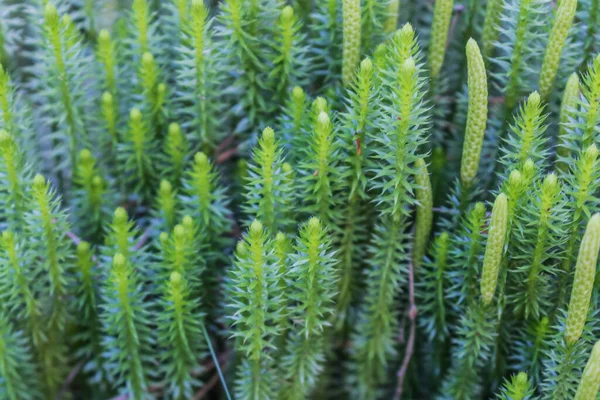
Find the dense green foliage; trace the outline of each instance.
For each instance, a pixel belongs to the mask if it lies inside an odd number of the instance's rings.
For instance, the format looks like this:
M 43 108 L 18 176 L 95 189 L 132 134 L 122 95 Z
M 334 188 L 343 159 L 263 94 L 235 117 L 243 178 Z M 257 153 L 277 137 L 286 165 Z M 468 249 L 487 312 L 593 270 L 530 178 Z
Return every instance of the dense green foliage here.
M 596 400 L 600 387 L 600 272 L 597 267 L 600 239 L 600 0 L 0 0 L 0 400 L 300 399 L 505 399 Z

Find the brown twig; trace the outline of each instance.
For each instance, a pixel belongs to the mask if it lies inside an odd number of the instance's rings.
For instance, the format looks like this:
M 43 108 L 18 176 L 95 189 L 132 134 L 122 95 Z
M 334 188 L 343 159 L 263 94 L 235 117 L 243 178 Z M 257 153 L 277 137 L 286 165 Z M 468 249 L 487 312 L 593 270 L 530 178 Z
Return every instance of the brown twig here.
M 410 332 L 406 346 L 405 355 L 400 369 L 397 374 L 397 385 L 394 400 L 400 400 L 402 396 L 405 377 L 414 349 L 414 342 L 415 338 L 417 310 L 415 302 L 414 289 L 414 271 L 412 262 L 410 262 L 408 271 L 409 279 L 409 313 L 408 313 L 410 324 Z
M 151 226 L 148 226 L 141 236 L 137 243 L 134 245 L 133 250 L 138 250 L 142 248 L 146 243 L 150 236 Z
M 453 38 L 456 27 L 456 26 L 461 15 L 464 10 L 464 6 L 462 5 L 456 5 L 453 10 L 454 14 L 453 18 L 452 18 L 450 27 L 446 44 L 446 49 L 448 48 L 449 44 Z
M 61 400 L 64 396 L 68 389 L 70 385 L 81 370 L 85 364 L 86 360 L 80 362 L 72 368 L 66 379 L 63 383 L 61 387 L 60 391 L 57 397 L 57 400 Z
M 210 392 L 219 381 L 219 376 L 216 372 L 208 382 L 204 385 L 202 387 L 196 394 L 193 399 L 194 400 L 199 400 L 203 398 Z
M 215 163 L 217 164 L 221 164 L 225 162 L 237 154 L 237 148 L 233 148 L 223 152 L 216 157 L 216 159 Z

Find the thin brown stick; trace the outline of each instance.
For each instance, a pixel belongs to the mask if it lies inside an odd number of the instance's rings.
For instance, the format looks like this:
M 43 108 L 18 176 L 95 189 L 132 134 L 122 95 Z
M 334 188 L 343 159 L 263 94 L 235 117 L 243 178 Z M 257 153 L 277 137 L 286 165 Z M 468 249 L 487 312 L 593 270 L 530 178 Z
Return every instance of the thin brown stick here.
M 408 313 L 410 324 L 410 332 L 406 346 L 405 355 L 400 369 L 397 374 L 397 385 L 394 400 L 400 400 L 402 396 L 405 377 L 414 349 L 414 345 L 416 326 L 417 308 L 415 303 L 414 288 L 414 269 L 411 261 L 409 264 L 409 313 Z
M 217 156 L 215 163 L 217 164 L 221 164 L 227 161 L 237 154 L 237 148 L 233 148 L 223 152 Z
M 202 387 L 196 394 L 193 399 L 194 400 L 199 400 L 205 397 L 214 387 L 219 381 L 219 376 L 216 372 L 208 382 L 204 385 Z
M 150 236 L 151 226 L 149 226 L 143 233 L 137 243 L 134 245 L 133 250 L 138 250 L 142 248 L 146 243 Z
M 70 385 L 81 370 L 85 364 L 86 360 L 80 362 L 72 368 L 70 372 L 65 380 L 62 385 L 59 393 L 57 397 L 57 400 L 61 400 L 62 399 L 69 388 Z
M 454 36 L 456 26 L 461 15 L 464 10 L 464 6 L 462 5 L 456 5 L 453 10 L 454 14 L 452 18 L 451 23 L 448 34 L 446 45 L 446 50 Z

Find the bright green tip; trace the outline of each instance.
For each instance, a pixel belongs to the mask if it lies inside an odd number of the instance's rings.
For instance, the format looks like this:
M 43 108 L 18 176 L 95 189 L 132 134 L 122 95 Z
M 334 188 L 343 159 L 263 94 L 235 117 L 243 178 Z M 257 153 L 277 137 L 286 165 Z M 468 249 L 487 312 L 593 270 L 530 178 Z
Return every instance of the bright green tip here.
M 143 62 L 144 66 L 147 66 L 154 62 L 154 58 L 152 54 L 149 52 L 145 52 L 142 57 L 142 64 Z
M 77 254 L 80 256 L 86 255 L 89 251 L 90 247 L 90 244 L 89 243 L 85 241 L 81 241 L 77 246 Z
M 414 36 L 414 29 L 412 25 L 413 24 L 407 23 L 399 30 L 400 35 L 404 36 L 402 37 L 407 37 Z
M 283 20 L 288 20 L 288 21 L 293 17 L 294 13 L 294 11 L 292 7 L 290 6 L 286 6 L 282 11 L 281 15 Z
M 91 160 L 92 158 L 92 154 L 89 149 L 84 149 L 82 150 L 81 150 L 79 155 L 82 162 L 86 162 Z
M 302 88 L 298 86 L 295 86 L 292 90 L 292 96 L 296 99 L 301 100 L 305 98 L 305 94 Z
M 549 174 L 548 174 L 544 180 L 543 185 L 544 185 L 544 189 L 550 190 L 556 187 L 558 183 L 558 179 L 556 175 L 557 174 L 551 173 Z
M 330 119 L 328 114 L 325 112 L 323 111 L 319 113 L 317 120 L 320 125 L 324 126 L 329 124 L 330 123 Z
M 313 217 L 309 219 L 308 225 L 309 229 L 314 230 L 318 230 L 321 228 L 321 224 L 319 219 L 317 217 Z
M 141 111 L 137 108 L 133 108 L 130 112 L 130 116 L 131 120 L 138 121 L 140 121 L 142 116 Z
M 185 230 L 183 226 L 178 224 L 179 225 L 176 225 L 173 231 L 175 238 L 179 239 L 183 238 L 185 234 Z
M 521 185 L 522 181 L 522 175 L 518 170 L 514 170 L 510 173 L 509 180 L 509 185 L 512 187 L 517 187 Z
M 537 91 L 533 91 L 535 92 L 531 93 L 528 99 L 528 102 L 532 105 L 537 106 L 540 104 L 541 100 L 541 98 L 538 92 Z
M 67 14 L 63 16 L 62 19 L 63 24 L 67 26 L 72 24 L 72 19 L 70 15 L 68 14 Z
M 56 7 L 50 2 L 46 4 L 44 11 L 44 15 L 47 23 L 56 23 L 58 20 L 58 13 Z
M 125 223 L 128 221 L 128 215 L 126 210 L 123 207 L 119 207 L 115 210 L 114 215 L 114 221 L 116 224 L 120 224 Z
M 116 253 L 113 259 L 113 266 L 116 268 L 122 268 L 124 267 L 126 263 L 126 259 L 124 255 L 120 253 Z
M 170 276 L 170 280 L 172 284 L 177 285 L 181 284 L 182 280 L 182 277 L 180 273 L 176 271 L 173 271 Z
M 102 96 L 102 100 L 103 104 L 108 105 L 112 104 L 113 102 L 113 96 L 108 92 L 104 92 Z
M 485 211 L 485 205 L 481 202 L 477 202 L 475 205 L 474 209 L 477 214 L 480 215 L 484 215 Z
M 33 187 L 37 189 L 42 189 L 45 185 L 45 178 L 40 174 L 36 174 L 33 180 Z
M 160 243 L 164 245 L 165 244 L 168 242 L 168 234 L 165 232 L 161 232 L 159 235 L 159 239 Z
M 172 189 L 172 184 L 171 186 L 170 182 L 165 179 L 163 179 L 162 181 L 161 179 L 159 191 L 163 194 L 167 194 L 171 193 Z
M 185 228 L 189 228 L 193 225 L 193 221 L 191 216 L 187 215 L 186 214 L 183 218 L 182 223 Z
M 13 239 L 14 237 L 14 236 L 13 232 L 6 230 L 2 232 L 2 239 L 5 241 L 9 241 Z
M 293 171 L 293 168 L 291 164 L 286 162 L 286 163 L 283 164 L 282 167 L 283 172 L 287 174 Z
M 158 93 L 160 94 L 164 94 L 166 91 L 167 87 L 165 83 L 160 83 L 157 88 Z
M 252 223 L 250 227 L 249 231 L 251 235 L 258 235 L 262 234 L 263 230 L 263 226 L 261 222 L 255 219 Z
M 284 233 L 280 232 L 278 232 L 276 236 L 275 241 L 279 243 L 284 242 L 286 239 L 286 237 Z
M 360 67 L 360 69 L 363 71 L 368 73 L 369 72 L 373 69 L 373 65 L 372 61 L 368 58 L 366 58 L 361 62 Z
M 312 107 L 315 113 L 319 113 L 323 111 L 326 111 L 327 107 L 327 101 L 322 97 L 317 97 L 314 101 L 312 105 Z
M 10 136 L 6 130 L 2 129 L 0 131 L 0 145 L 1 145 L 10 141 Z
M 275 134 L 273 129 L 271 127 L 267 127 L 263 130 L 262 137 L 263 141 L 264 141 L 269 144 L 274 143 L 275 138 Z
M 179 124 L 177 123 L 171 123 L 168 128 L 168 134 L 171 135 L 178 135 L 181 133 L 181 129 Z
M 100 32 L 98 37 L 100 42 L 104 42 L 105 43 L 110 41 L 111 37 L 110 32 L 106 29 L 102 29 Z
M 208 164 L 208 158 L 205 153 L 201 152 L 197 152 L 194 158 L 195 163 L 201 166 L 204 166 Z
M 99 176 L 97 175 L 92 178 L 92 187 L 97 188 L 102 186 L 102 178 Z

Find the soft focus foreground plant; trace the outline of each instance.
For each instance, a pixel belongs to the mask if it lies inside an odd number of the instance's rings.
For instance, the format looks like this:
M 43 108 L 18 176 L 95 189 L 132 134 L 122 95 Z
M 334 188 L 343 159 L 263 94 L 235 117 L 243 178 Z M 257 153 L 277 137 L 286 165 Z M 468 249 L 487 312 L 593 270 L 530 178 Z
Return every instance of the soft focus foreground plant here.
M 307 399 L 311 398 L 595 399 L 599 391 L 598 341 L 600 216 L 600 57 L 598 50 L 600 3 L 596 0 L 509 0 L 424 2 L 411 0 L 164 0 L 64 0 L 32 1 L 0 0 L 0 399 Z

